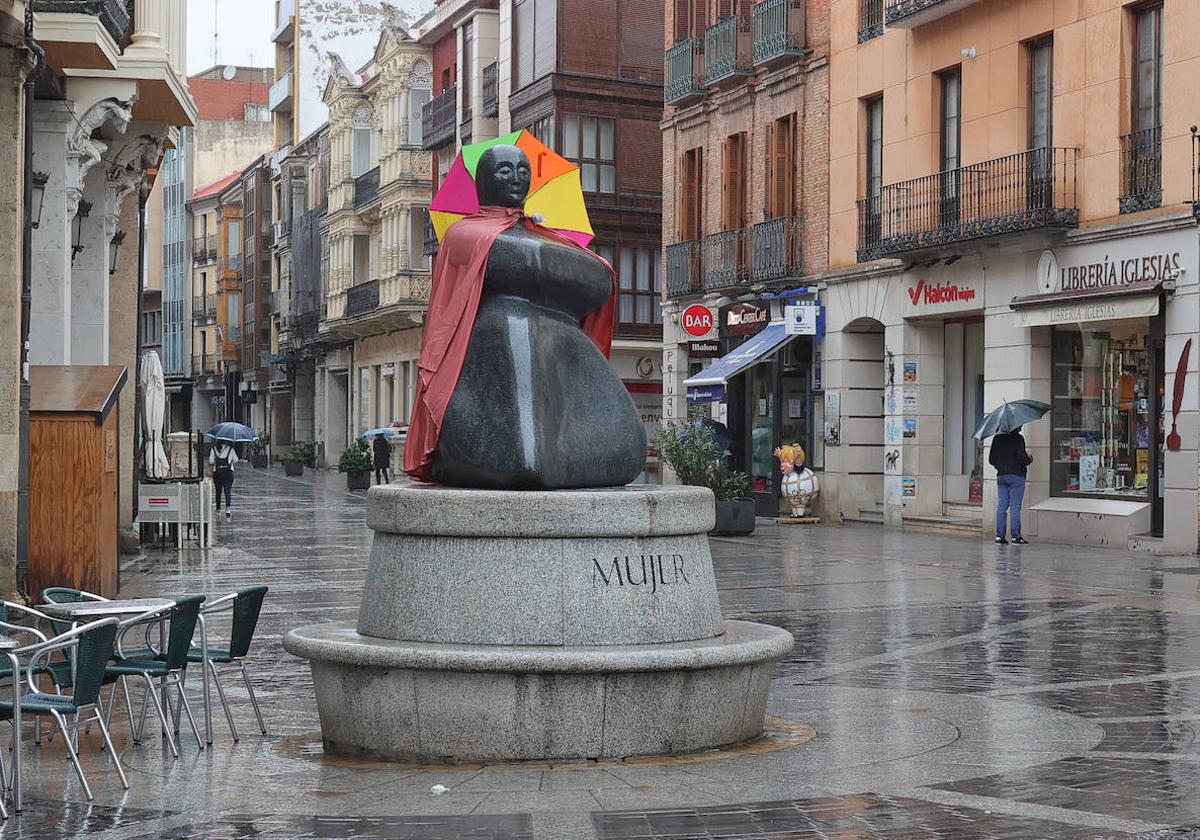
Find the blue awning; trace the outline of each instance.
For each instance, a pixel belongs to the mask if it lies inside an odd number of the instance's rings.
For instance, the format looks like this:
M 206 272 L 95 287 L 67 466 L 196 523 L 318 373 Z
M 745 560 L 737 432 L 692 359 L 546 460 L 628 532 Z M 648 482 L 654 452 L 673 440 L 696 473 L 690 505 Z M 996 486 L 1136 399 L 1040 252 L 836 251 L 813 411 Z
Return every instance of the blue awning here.
M 713 386 L 723 386 L 733 377 L 743 372 L 774 352 L 797 336 L 786 334 L 786 325 L 778 322 L 770 324 L 749 340 L 684 382 L 690 397 L 701 389 L 713 392 Z

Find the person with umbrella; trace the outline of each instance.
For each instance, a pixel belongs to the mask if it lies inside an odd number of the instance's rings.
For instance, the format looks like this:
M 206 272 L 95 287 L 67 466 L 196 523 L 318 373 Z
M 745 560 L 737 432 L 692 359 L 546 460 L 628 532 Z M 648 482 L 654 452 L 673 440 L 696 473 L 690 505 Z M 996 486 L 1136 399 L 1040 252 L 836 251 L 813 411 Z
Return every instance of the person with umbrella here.
M 1009 544 L 1005 534 L 1011 534 L 1013 544 L 1026 545 L 1021 528 L 1021 513 L 1029 465 L 1033 462 L 1033 457 L 1028 453 L 1021 429 L 1024 422 L 1038 419 L 1052 408 L 1047 404 L 1032 400 L 1019 400 L 1012 403 L 1006 403 L 985 417 L 975 435 L 978 440 L 994 435 L 989 456 L 989 463 L 996 468 L 999 499 L 996 514 L 996 545 Z
M 217 513 L 221 511 L 222 493 L 225 500 L 225 516 L 231 519 L 232 497 L 232 489 L 234 481 L 234 467 L 239 459 L 232 443 L 257 440 L 257 434 L 242 424 L 228 422 L 219 424 L 208 431 L 208 436 L 215 441 L 215 446 L 210 450 L 208 462 L 215 486 L 216 504 Z
M 365 437 L 372 438 L 372 444 L 373 462 L 376 484 L 387 484 L 391 482 L 390 468 L 391 464 L 391 447 L 388 441 L 393 431 L 389 428 L 379 428 L 366 433 Z

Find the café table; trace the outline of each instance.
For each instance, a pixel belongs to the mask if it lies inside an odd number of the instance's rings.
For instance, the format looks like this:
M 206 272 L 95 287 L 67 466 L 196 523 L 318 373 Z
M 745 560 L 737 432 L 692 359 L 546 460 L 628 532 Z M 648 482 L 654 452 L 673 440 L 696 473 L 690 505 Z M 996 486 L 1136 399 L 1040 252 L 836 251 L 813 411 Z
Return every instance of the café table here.
M 139 598 L 134 599 L 95 601 L 91 600 L 44 604 L 38 608 L 51 617 L 72 621 L 76 625 L 82 620 L 96 620 L 108 617 L 128 618 L 153 610 L 166 608 L 175 604 L 175 600 L 167 598 Z M 201 669 L 206 743 L 212 745 L 212 732 L 210 694 L 207 663 L 208 658 L 207 634 L 203 616 L 199 616 L 201 646 L 204 663 Z M 160 638 L 165 650 L 167 635 L 160 619 Z M 167 699 L 165 688 L 161 698 L 165 708 Z

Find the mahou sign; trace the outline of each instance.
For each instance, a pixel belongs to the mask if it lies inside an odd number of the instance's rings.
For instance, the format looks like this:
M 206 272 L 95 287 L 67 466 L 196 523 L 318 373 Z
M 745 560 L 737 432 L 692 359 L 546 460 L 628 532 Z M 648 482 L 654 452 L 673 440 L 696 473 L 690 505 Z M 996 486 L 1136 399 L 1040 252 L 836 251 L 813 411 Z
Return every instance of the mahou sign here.
M 700 304 L 694 304 L 684 309 L 682 323 L 684 331 L 689 335 L 696 338 L 705 338 L 711 333 L 714 327 L 714 318 L 712 312 L 707 306 Z

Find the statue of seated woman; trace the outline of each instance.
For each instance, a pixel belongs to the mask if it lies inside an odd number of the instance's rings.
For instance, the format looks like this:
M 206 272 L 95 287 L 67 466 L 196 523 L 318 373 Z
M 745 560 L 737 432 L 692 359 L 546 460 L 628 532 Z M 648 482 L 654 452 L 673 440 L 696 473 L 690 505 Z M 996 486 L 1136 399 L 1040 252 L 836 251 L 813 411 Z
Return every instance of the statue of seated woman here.
M 477 167 L 476 182 L 481 210 L 449 227 L 437 262 L 420 363 L 417 398 L 405 453 L 405 470 L 416 478 L 450 486 L 518 490 L 622 486 L 636 479 L 644 467 L 647 442 L 640 418 L 627 390 L 606 359 L 613 325 L 615 285 L 612 270 L 603 260 L 562 235 L 532 223 L 520 213 L 531 183 L 529 160 L 518 147 L 501 145 L 486 150 Z

